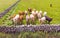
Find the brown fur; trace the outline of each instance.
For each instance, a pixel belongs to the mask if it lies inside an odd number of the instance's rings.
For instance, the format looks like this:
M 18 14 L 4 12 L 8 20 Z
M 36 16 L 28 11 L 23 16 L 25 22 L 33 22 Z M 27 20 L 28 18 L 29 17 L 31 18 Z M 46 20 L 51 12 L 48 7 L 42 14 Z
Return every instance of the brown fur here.
M 32 12 L 32 9 L 30 8 L 27 9 L 29 10 L 27 11 Z

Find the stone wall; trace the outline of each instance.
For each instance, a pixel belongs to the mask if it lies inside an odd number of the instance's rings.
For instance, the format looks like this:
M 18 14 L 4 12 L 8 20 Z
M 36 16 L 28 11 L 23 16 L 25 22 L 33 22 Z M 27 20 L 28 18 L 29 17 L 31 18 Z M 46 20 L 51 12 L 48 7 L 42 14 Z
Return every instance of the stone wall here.
M 0 13 L 0 18 L 1 18 L 11 10 L 19 1 L 20 3 L 20 0 L 18 0 L 18 1 L 5 10 L 4 11 Z
M 39 31 L 46 32 L 60 32 L 60 25 L 56 26 L 48 25 L 39 25 L 41 26 L 33 25 L 34 26 L 30 25 L 25 25 L 27 26 L 23 25 L 19 25 L 17 26 L 0 26 L 0 32 L 10 33 L 14 33 L 27 32 L 35 32 Z

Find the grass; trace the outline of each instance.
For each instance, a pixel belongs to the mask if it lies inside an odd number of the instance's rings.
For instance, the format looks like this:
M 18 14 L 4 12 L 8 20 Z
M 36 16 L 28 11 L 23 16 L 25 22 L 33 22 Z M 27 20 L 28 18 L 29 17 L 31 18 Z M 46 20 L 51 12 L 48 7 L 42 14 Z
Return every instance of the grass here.
M 4 11 L 6 9 L 17 1 L 18 0 L 0 0 L 0 12 Z
M 53 32 L 49 33 L 39 32 L 22 32 L 20 33 L 13 34 L 11 33 L 12 34 L 6 33 L 0 33 L 0 38 L 60 38 L 60 33 L 51 33 Z
M 60 17 L 59 19 L 60 15 L 60 7 L 59 9 L 60 5 L 59 6 L 60 2 L 59 2 L 60 0 L 22 0 L 21 1 L 17 7 L 19 8 L 15 11 L 17 14 L 18 10 L 23 10 L 23 11 L 28 9 L 26 8 L 30 8 L 28 7 L 33 8 L 34 8 L 38 10 L 42 10 L 43 12 L 46 11 L 49 13 L 47 14 L 48 16 L 53 18 L 53 21 L 50 23 L 55 24 L 59 24 L 60 22 Z M 50 4 L 52 4 L 52 7 L 50 7 Z
M 48 16 L 53 18 L 52 22 L 50 23 L 53 24 L 60 24 L 60 17 L 59 19 L 60 15 L 60 1 L 59 3 L 60 0 L 21 0 L 16 7 L 16 9 L 11 11 L 10 13 L 9 11 L 10 15 L 16 14 L 17 14 L 19 10 L 24 11 L 28 9 L 29 8 L 35 9 L 34 8 L 38 10 L 42 10 L 43 12 L 46 11 L 47 11 L 47 14 Z M 10 22 L 12 21 L 4 20 L 6 21 L 4 22 L 9 24 Z M 6 14 L 7 15 L 2 18 L 5 19 L 8 18 L 6 16 L 8 15 Z M 26 20 L 24 20 L 24 24 L 26 24 Z M 36 20 L 36 24 L 39 24 L 38 20 L 37 22 Z M 50 4 L 52 4 L 52 7 L 50 7 Z M 3 22 L 2 20 L 1 23 Z M 11 14 L 11 13 L 12 13 L 13 14 Z M 7 18 L 5 18 L 5 17 L 6 17 Z M 8 23 L 8 22 L 9 22 L 9 23 Z
M 14 12 L 16 8 L 15 7 L 17 6 L 15 6 L 11 9 L 13 10 L 8 11 L 10 12 L 8 13 L 0 19 L 1 21 L 0 20 L 0 25 L 8 25 L 12 24 L 12 21 L 7 19 L 10 17 L 8 16 L 13 15 Z
M 53 18 L 53 22 L 52 20 L 51 24 L 59 24 L 60 22 L 60 17 L 59 19 L 60 15 L 60 0 L 22 0 L 17 4 L 19 5 L 17 5 L 13 8 L 12 9 L 9 13 L 8 13 L 1 19 L 0 20 L 0 26 L 2 24 L 9 25 L 13 22 L 9 20 L 6 19 L 11 15 L 16 14 L 17 14 L 19 10 L 23 10 L 21 11 L 27 10 L 27 8 L 33 8 L 34 10 L 34 8 L 38 10 L 42 10 L 43 12 L 46 11 L 49 13 L 47 14 L 48 16 Z M 55 32 L 51 33 L 38 32 L 32 33 L 34 32 L 21 32 L 23 33 L 14 34 L 10 34 L 0 33 L 0 38 L 60 38 L 60 33 L 53 33 Z M 7 8 L 14 3 L 15 0 L 0 0 L 0 12 L 5 10 Z M 26 23 L 25 19 L 24 21 L 24 25 Z M 52 7 L 50 7 L 50 4 L 52 4 Z M 38 24 L 38 21 L 35 23 Z M 14 2 L 11 2 L 12 1 Z M 14 10 L 14 8 L 15 8 L 15 9 Z
M 9 11 L 9 13 L 6 14 L 4 17 L 2 17 L 2 19 L 0 19 L 1 21 L 0 21 L 0 25 L 3 25 L 3 24 L 6 25 L 6 24 L 8 25 L 11 24 L 11 21 L 7 20 L 8 17 L 12 14 L 12 12 L 14 12 L 13 10 L 17 9 L 15 8 L 16 6 L 12 8 L 12 10 Z M 7 9 L 10 6 L 15 3 L 17 0 L 10 0 L 10 1 L 8 1 L 8 2 L 11 2 L 11 5 L 9 5 L 9 3 L 8 3 L 8 5 L 7 5 L 8 7 L 7 8 L 5 7 Z M 3 2 L 1 2 L 1 5 Z M 7 0 L 5 2 L 7 2 Z M 3 7 L 2 8 L 5 9 Z M 6 23 L 5 21 L 7 21 Z M 1 0 L 2 1 L 2 0 Z M 8 5 L 9 5 L 9 6 Z M 9 21 L 9 22 L 8 22 Z M 5 24 L 4 24 L 5 23 Z

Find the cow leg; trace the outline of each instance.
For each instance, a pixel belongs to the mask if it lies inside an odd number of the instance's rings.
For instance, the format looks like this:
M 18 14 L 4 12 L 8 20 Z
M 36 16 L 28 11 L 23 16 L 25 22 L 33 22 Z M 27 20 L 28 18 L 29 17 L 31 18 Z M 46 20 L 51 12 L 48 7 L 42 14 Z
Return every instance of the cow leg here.
M 33 26 L 35 24 L 35 20 L 33 18 L 32 22 Z
M 12 20 L 12 25 L 15 25 L 16 27 L 16 23 Z
M 14 26 L 16 26 L 16 23 L 14 21 Z
M 30 25 L 30 20 L 29 20 L 25 22 L 28 24 L 26 25 Z
M 50 24 L 50 21 L 48 21 L 48 24 Z
M 28 20 L 27 25 L 29 25 L 30 24 Z

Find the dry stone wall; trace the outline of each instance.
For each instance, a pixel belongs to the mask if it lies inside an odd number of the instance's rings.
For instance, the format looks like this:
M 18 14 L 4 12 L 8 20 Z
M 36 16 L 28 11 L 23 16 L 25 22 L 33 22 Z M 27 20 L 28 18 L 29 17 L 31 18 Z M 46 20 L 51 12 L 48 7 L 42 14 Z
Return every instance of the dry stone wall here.
M 27 26 L 23 25 L 18 25 L 20 26 L 0 26 L 0 32 L 9 33 L 14 33 L 27 32 L 35 32 L 39 31 L 48 32 L 60 32 L 60 25 L 56 26 L 46 25 L 39 25 L 41 26 L 33 25 L 34 26 L 30 25 L 25 25 Z
M 16 0 L 18 1 L 12 5 L 8 8 L 2 12 L 0 14 L 0 18 L 1 18 L 11 10 L 19 1 L 20 3 L 20 0 Z

